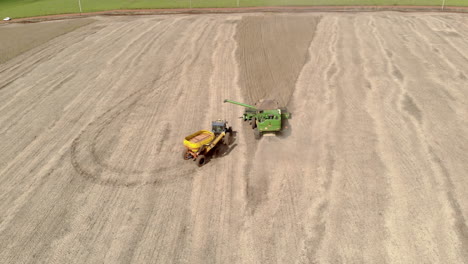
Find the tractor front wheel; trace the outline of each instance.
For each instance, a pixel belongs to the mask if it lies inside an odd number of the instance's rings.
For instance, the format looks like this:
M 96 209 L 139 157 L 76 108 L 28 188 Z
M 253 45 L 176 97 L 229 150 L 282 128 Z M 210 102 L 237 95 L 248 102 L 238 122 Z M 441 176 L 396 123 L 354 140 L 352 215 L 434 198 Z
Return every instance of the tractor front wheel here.
M 230 141 L 230 134 L 228 131 L 223 138 L 223 144 L 228 145 L 229 145 Z

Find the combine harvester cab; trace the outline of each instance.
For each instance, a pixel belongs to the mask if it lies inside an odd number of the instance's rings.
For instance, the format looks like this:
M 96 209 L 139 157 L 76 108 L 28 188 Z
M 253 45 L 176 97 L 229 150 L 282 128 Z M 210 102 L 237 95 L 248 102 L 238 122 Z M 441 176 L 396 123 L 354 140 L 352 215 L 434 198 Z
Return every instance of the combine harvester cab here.
M 230 141 L 230 137 L 232 132 L 232 128 L 227 126 L 227 121 L 221 120 L 217 120 L 212 122 L 212 131 L 205 130 L 201 130 L 194 133 L 186 137 L 185 138 L 183 143 L 185 147 L 183 154 L 183 159 L 188 160 L 192 159 L 200 167 L 204 165 L 207 160 L 207 156 L 217 145 L 221 143 L 229 146 Z
M 226 99 L 224 102 L 227 102 L 245 107 L 246 108 L 242 117 L 243 121 L 249 121 L 250 124 L 254 132 L 255 139 L 260 139 L 264 135 L 274 135 L 284 129 L 283 125 L 283 120 L 290 118 L 290 114 L 286 111 L 279 108 L 278 103 L 272 100 L 263 100 L 259 101 L 258 106 L 253 106 L 246 104 L 241 103 Z

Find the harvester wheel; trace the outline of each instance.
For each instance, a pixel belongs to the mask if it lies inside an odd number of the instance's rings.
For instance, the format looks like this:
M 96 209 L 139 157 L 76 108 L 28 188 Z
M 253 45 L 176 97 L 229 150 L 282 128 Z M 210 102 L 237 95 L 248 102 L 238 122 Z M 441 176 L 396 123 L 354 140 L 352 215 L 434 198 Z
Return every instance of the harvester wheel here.
M 252 130 L 253 129 L 255 129 L 257 127 L 256 122 L 256 118 L 252 118 L 251 123 Z
M 206 157 L 203 155 L 199 155 L 196 160 L 197 166 L 199 167 L 203 166 L 206 162 Z
M 252 131 L 254 131 L 254 136 L 256 140 L 257 138 L 257 140 L 261 138 L 261 132 L 257 129 L 259 128 L 256 128 Z
M 188 150 L 186 149 L 185 148 L 182 155 L 184 160 L 188 160 L 192 157 L 191 156 Z

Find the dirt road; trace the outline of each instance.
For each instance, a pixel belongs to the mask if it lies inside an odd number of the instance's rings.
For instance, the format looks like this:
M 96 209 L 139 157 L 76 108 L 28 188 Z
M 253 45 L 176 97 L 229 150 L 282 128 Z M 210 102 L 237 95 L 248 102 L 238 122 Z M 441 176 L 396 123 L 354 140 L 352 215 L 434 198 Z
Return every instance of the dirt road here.
M 54 39 L 0 65 L 0 263 L 459 263 L 468 262 L 468 177 L 468 41 L 468 16 L 459 14 L 405 14 L 384 12 L 377 13 L 336 14 L 330 13 L 189 15 L 121 17 L 97 17 L 94 22 Z M 238 106 L 222 103 L 225 98 L 251 103 L 263 96 L 277 97 L 294 115 L 282 137 L 266 137 L 256 142 L 252 133 L 238 118 L 244 110 Z M 202 169 L 181 158 L 182 138 L 196 130 L 209 128 L 210 120 L 226 118 L 237 131 L 235 140 L 221 158 L 212 159 Z

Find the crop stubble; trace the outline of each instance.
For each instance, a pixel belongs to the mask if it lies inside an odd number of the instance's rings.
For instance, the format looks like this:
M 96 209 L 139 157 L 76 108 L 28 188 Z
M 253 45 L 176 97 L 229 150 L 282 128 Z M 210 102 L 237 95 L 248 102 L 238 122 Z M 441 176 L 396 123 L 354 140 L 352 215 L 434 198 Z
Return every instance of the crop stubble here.
M 346 14 L 246 14 L 189 16 L 185 15 L 99 18 L 93 23 L 56 38 L 0 65 L 0 249 L 0 262 L 87 263 L 101 262 L 148 263 L 264 263 L 418 262 L 459 263 L 468 261 L 467 200 L 468 144 L 467 99 L 468 54 L 466 16 L 453 14 L 399 14 L 386 12 Z M 293 113 L 288 132 L 277 138 L 265 138 L 257 142 L 237 118 L 243 112 L 239 106 L 221 104 L 226 97 L 252 104 L 263 96 L 276 99 Z M 195 130 L 208 128 L 210 120 L 226 118 L 238 133 L 230 149 L 200 169 L 181 159 L 181 138 Z

